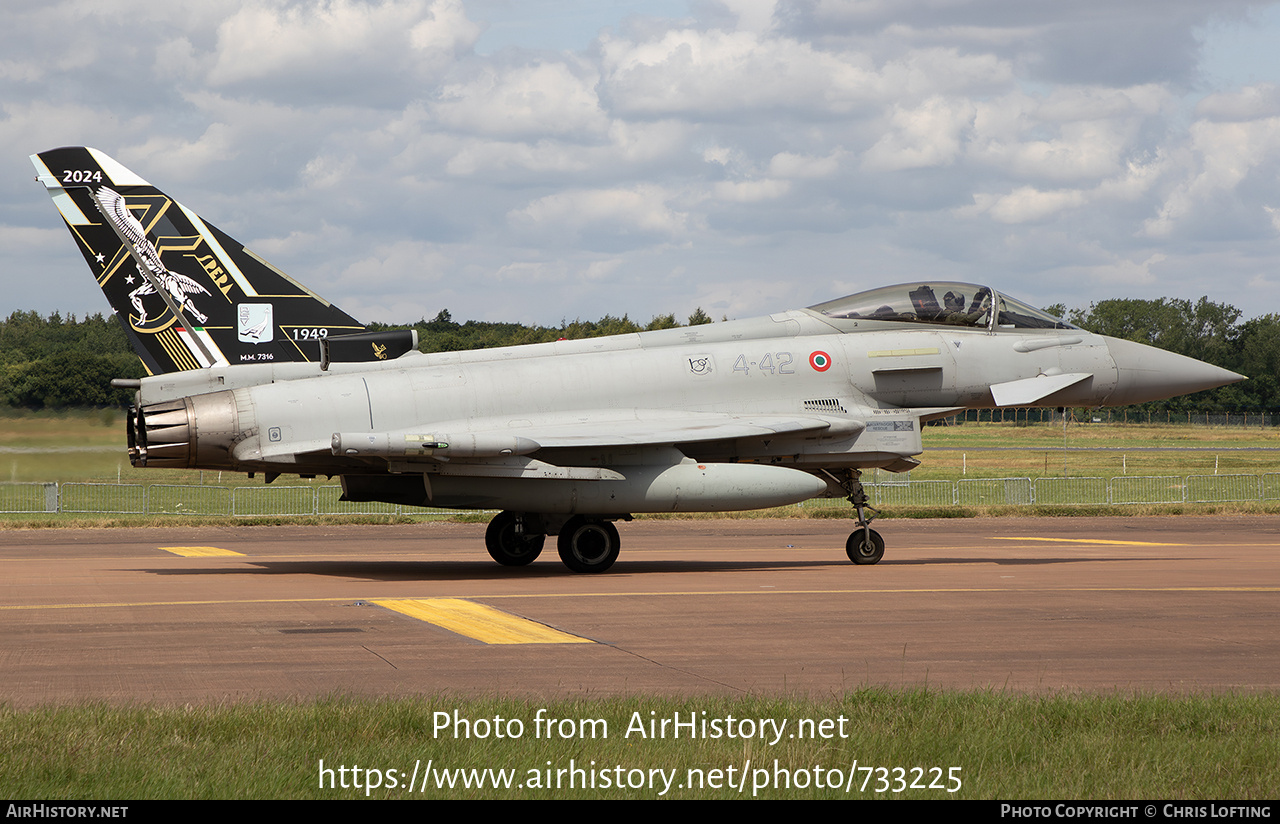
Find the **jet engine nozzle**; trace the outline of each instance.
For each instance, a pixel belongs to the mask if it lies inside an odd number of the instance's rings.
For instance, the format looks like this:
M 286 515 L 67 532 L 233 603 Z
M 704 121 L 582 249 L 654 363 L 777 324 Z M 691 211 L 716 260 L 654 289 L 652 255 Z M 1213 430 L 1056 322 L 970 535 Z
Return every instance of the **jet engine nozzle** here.
M 127 420 L 130 463 L 137 467 L 210 468 L 235 468 L 228 451 L 240 438 L 239 417 L 234 391 L 229 390 L 155 403 L 131 409 Z

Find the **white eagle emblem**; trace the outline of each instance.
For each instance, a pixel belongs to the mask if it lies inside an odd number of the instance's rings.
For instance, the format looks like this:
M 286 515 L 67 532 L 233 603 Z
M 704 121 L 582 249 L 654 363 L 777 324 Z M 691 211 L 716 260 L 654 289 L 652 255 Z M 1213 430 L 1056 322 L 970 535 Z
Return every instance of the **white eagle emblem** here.
M 147 237 L 145 231 L 140 223 L 127 208 L 123 196 L 105 186 L 99 188 L 95 196 L 98 205 L 105 217 L 112 222 L 137 253 L 160 286 L 183 308 L 190 312 L 200 323 L 205 323 L 209 317 L 196 308 L 189 296 L 195 294 L 211 295 L 206 288 L 190 277 L 169 271 L 161 261 L 159 252 Z M 141 298 L 158 293 L 151 279 L 144 276 L 142 284 L 128 295 L 139 316 L 139 326 L 147 321 L 147 312 Z M 138 268 L 139 274 L 144 274 L 141 264 Z

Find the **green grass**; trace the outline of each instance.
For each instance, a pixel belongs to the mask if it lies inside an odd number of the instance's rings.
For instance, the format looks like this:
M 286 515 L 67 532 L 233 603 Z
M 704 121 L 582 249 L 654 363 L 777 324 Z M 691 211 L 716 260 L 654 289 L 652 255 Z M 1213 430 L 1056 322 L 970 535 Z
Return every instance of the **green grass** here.
M 1280 428 L 1272 428 L 1186 424 L 1152 424 L 1090 423 L 1070 422 L 1065 431 L 1067 447 L 1106 447 L 1215 446 L 1231 447 L 1256 446 L 1280 447 Z M 924 433 L 926 447 L 975 445 L 1028 447 L 1063 447 L 1064 431 L 1061 423 L 1025 424 L 978 422 L 967 422 L 950 426 L 925 426 Z
M 1049 476 L 1108 477 L 1116 475 L 1168 475 L 1280 472 L 1280 428 L 1145 424 L 1070 424 L 1065 433 L 1060 424 L 1024 425 L 970 422 L 959 426 L 933 426 L 924 428 L 922 466 L 911 472 L 913 480 L 954 480 L 964 477 L 1034 477 Z M 34 413 L 11 410 L 0 414 L 0 447 L 22 447 L 22 452 L 0 451 L 0 479 L 11 481 L 84 481 L 138 483 L 244 485 L 250 482 L 240 473 L 192 470 L 136 469 L 127 462 L 122 414 L 109 410 Z M 1203 451 L 1148 452 L 1143 450 L 1189 446 Z M 286 476 L 280 481 L 293 485 L 308 482 Z
M 693 771 L 761 769 L 773 784 L 774 769 L 806 772 L 806 787 L 770 786 L 757 792 L 763 798 L 886 797 L 994 799 L 1272 798 L 1280 775 L 1280 697 L 1268 695 L 1186 696 L 968 693 L 869 688 L 826 701 L 774 698 L 689 698 L 635 697 L 544 702 L 502 698 L 456 699 L 449 696 L 375 700 L 335 699 L 310 703 L 118 708 L 100 704 L 0 711 L 0 763 L 9 796 L 23 798 L 364 798 L 365 789 L 320 787 L 319 761 L 336 770 L 332 782 L 340 786 L 339 766 L 381 771 L 383 787 L 368 792 L 374 798 L 654 798 L 658 789 L 600 788 L 599 770 L 674 770 L 677 777 L 668 798 L 751 798 L 752 771 L 745 790 L 677 787 Z M 416 763 L 439 769 L 513 769 L 515 784 L 571 765 L 596 768 L 597 789 L 577 789 L 551 788 L 413 789 L 405 787 Z M 787 720 L 783 738 L 775 745 L 759 738 L 651 739 L 624 735 L 632 718 L 669 718 L 678 711 L 684 718 Z M 435 712 L 471 719 L 518 719 L 524 725 L 521 738 L 452 738 L 452 724 L 437 735 Z M 534 720 L 539 707 L 552 719 L 606 719 L 608 738 L 535 738 Z M 877 771 L 862 791 L 866 771 L 856 771 L 853 793 L 812 786 L 813 769 L 848 771 L 855 760 L 860 767 L 889 768 L 887 792 Z M 894 793 L 895 768 L 925 770 L 924 784 L 958 766 L 959 792 L 904 787 Z M 830 720 L 829 739 L 790 739 L 799 719 Z M 388 789 L 392 768 L 399 786 Z
M 1177 424 L 1109 424 L 1071 423 L 1065 432 L 1060 424 L 1026 425 L 970 422 L 959 426 L 933 426 L 924 428 L 922 466 L 911 472 L 913 480 L 954 480 L 964 477 L 1034 477 L 1049 476 L 1110 477 L 1116 475 L 1168 475 L 1280 472 L 1280 428 L 1208 426 Z M 250 482 L 240 473 L 192 470 L 136 469 L 127 462 L 122 414 L 109 410 L 35 413 L 9 410 L 0 414 L 0 446 L 40 451 L 0 452 L 0 479 L 11 481 L 88 481 L 138 483 L 244 485 Z M 1204 451 L 1147 452 L 1143 449 L 1191 447 Z M 280 482 L 293 485 L 308 482 L 285 476 Z
M 124 414 L 121 410 L 86 410 L 34 411 L 0 406 L 0 444 L 7 446 L 42 446 L 58 447 L 74 445 L 100 446 L 105 448 L 125 445 Z
M 954 480 L 964 477 L 1110 477 L 1124 475 L 1258 474 L 1280 471 L 1280 429 L 1174 424 L 1069 424 L 1065 433 L 1061 425 L 1021 425 L 971 422 L 958 426 L 925 427 L 922 466 L 911 473 L 912 480 Z M 1147 451 L 1163 449 L 1179 451 Z
M 1280 429 L 1174 424 L 1112 424 L 1070 423 L 1065 431 L 1060 424 L 1026 425 L 969 422 L 962 425 L 925 427 L 923 464 L 909 474 L 912 482 L 1001 477 L 1084 477 L 1220 475 L 1280 472 Z M 263 479 L 250 480 L 241 473 L 193 470 L 137 469 L 129 465 L 125 451 L 122 415 L 111 410 L 33 413 L 9 411 L 0 415 L 0 480 L 23 482 L 84 482 L 226 486 L 261 485 Z M 946 517 L 1064 515 L 1141 515 L 1273 513 L 1280 511 L 1280 502 L 1265 501 L 1208 505 L 1162 504 L 1111 506 L 1042 506 L 886 507 L 884 517 Z M 0 524 L 9 527 L 104 525 L 138 526 L 225 523 L 225 519 L 162 515 L 148 516 L 0 515 Z M 834 500 L 754 512 L 718 514 L 691 517 L 849 517 L 849 507 Z M 438 516 L 400 515 L 287 516 L 291 523 L 406 523 Z M 285 475 L 276 482 L 277 486 L 330 485 L 330 479 L 305 480 Z M 867 473 L 863 481 L 901 480 L 901 475 Z M 1192 447 L 1197 451 L 1148 451 L 1144 450 Z M 235 523 L 263 523 L 262 519 L 236 519 Z M 276 516 L 264 522 L 284 523 Z
M 33 412 L 0 407 L 0 481 L 17 482 L 35 482 L 108 478 L 114 481 L 132 468 L 125 453 L 124 414 L 117 410 L 78 410 Z

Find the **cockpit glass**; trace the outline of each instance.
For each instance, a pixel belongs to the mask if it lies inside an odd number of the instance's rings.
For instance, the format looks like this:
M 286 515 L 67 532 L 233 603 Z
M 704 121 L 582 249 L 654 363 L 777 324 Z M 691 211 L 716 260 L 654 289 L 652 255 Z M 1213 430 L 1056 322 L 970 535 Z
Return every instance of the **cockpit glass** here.
M 988 287 L 965 283 L 931 282 L 904 284 L 876 289 L 816 305 L 808 308 L 834 319 L 859 319 L 991 328 L 993 307 L 995 328 L 1046 329 L 1070 329 L 1076 327 L 1024 303 L 1002 295 Z
M 997 326 L 1001 328 L 1033 328 L 1070 329 L 1079 328 L 1060 319 L 1008 296 L 1001 294 L 998 301 L 998 313 L 996 319 Z

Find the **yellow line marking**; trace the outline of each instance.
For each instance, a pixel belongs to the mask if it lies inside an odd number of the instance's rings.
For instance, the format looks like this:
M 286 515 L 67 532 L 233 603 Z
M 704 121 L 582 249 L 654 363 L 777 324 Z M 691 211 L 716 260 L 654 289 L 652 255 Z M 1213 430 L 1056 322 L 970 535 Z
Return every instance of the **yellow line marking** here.
M 1202 592 L 1268 593 L 1280 592 L 1280 586 L 1176 586 L 1154 587 L 1010 587 L 852 589 L 677 591 L 542 593 L 485 594 L 477 597 L 506 600 L 531 599 L 630 597 L 728 596 L 829 595 L 885 595 L 931 593 L 938 594 L 1043 592 L 1048 593 L 1096 592 L 1161 593 Z M 0 605 L 0 611 L 11 611 L 104 608 L 124 608 L 267 604 L 346 603 L 362 599 L 349 597 L 232 599 L 134 602 L 106 602 L 39 604 L 16 604 Z M 575 636 L 578 643 L 596 643 Z M 385 604 L 387 598 L 366 603 Z
M 1037 537 L 1008 537 L 994 536 L 992 540 L 1055 542 L 1115 545 L 1152 546 L 1187 546 L 1187 544 L 1177 543 L 1166 543 L 1085 538 L 1059 538 Z
M 159 549 L 184 557 L 245 556 L 241 553 L 216 547 L 202 546 L 174 546 L 172 547 L 159 547 Z
M 552 644 L 595 643 L 590 640 L 559 631 L 533 621 L 518 617 L 486 605 L 455 598 L 434 598 L 428 599 L 376 600 L 374 604 L 390 609 L 488 644 Z
M 931 355 L 935 355 L 940 354 L 940 349 L 936 347 L 930 348 L 921 348 L 890 350 L 877 350 L 868 352 L 866 356 L 870 358 L 889 357 L 905 357 Z
M 304 603 L 349 602 L 352 598 L 280 598 L 278 599 L 233 599 L 135 602 L 105 602 L 15 605 L 0 605 L 0 610 L 80 609 L 89 608 L 130 608 L 176 606 L 209 606 L 214 605 L 223 606 L 239 604 L 281 604 Z

